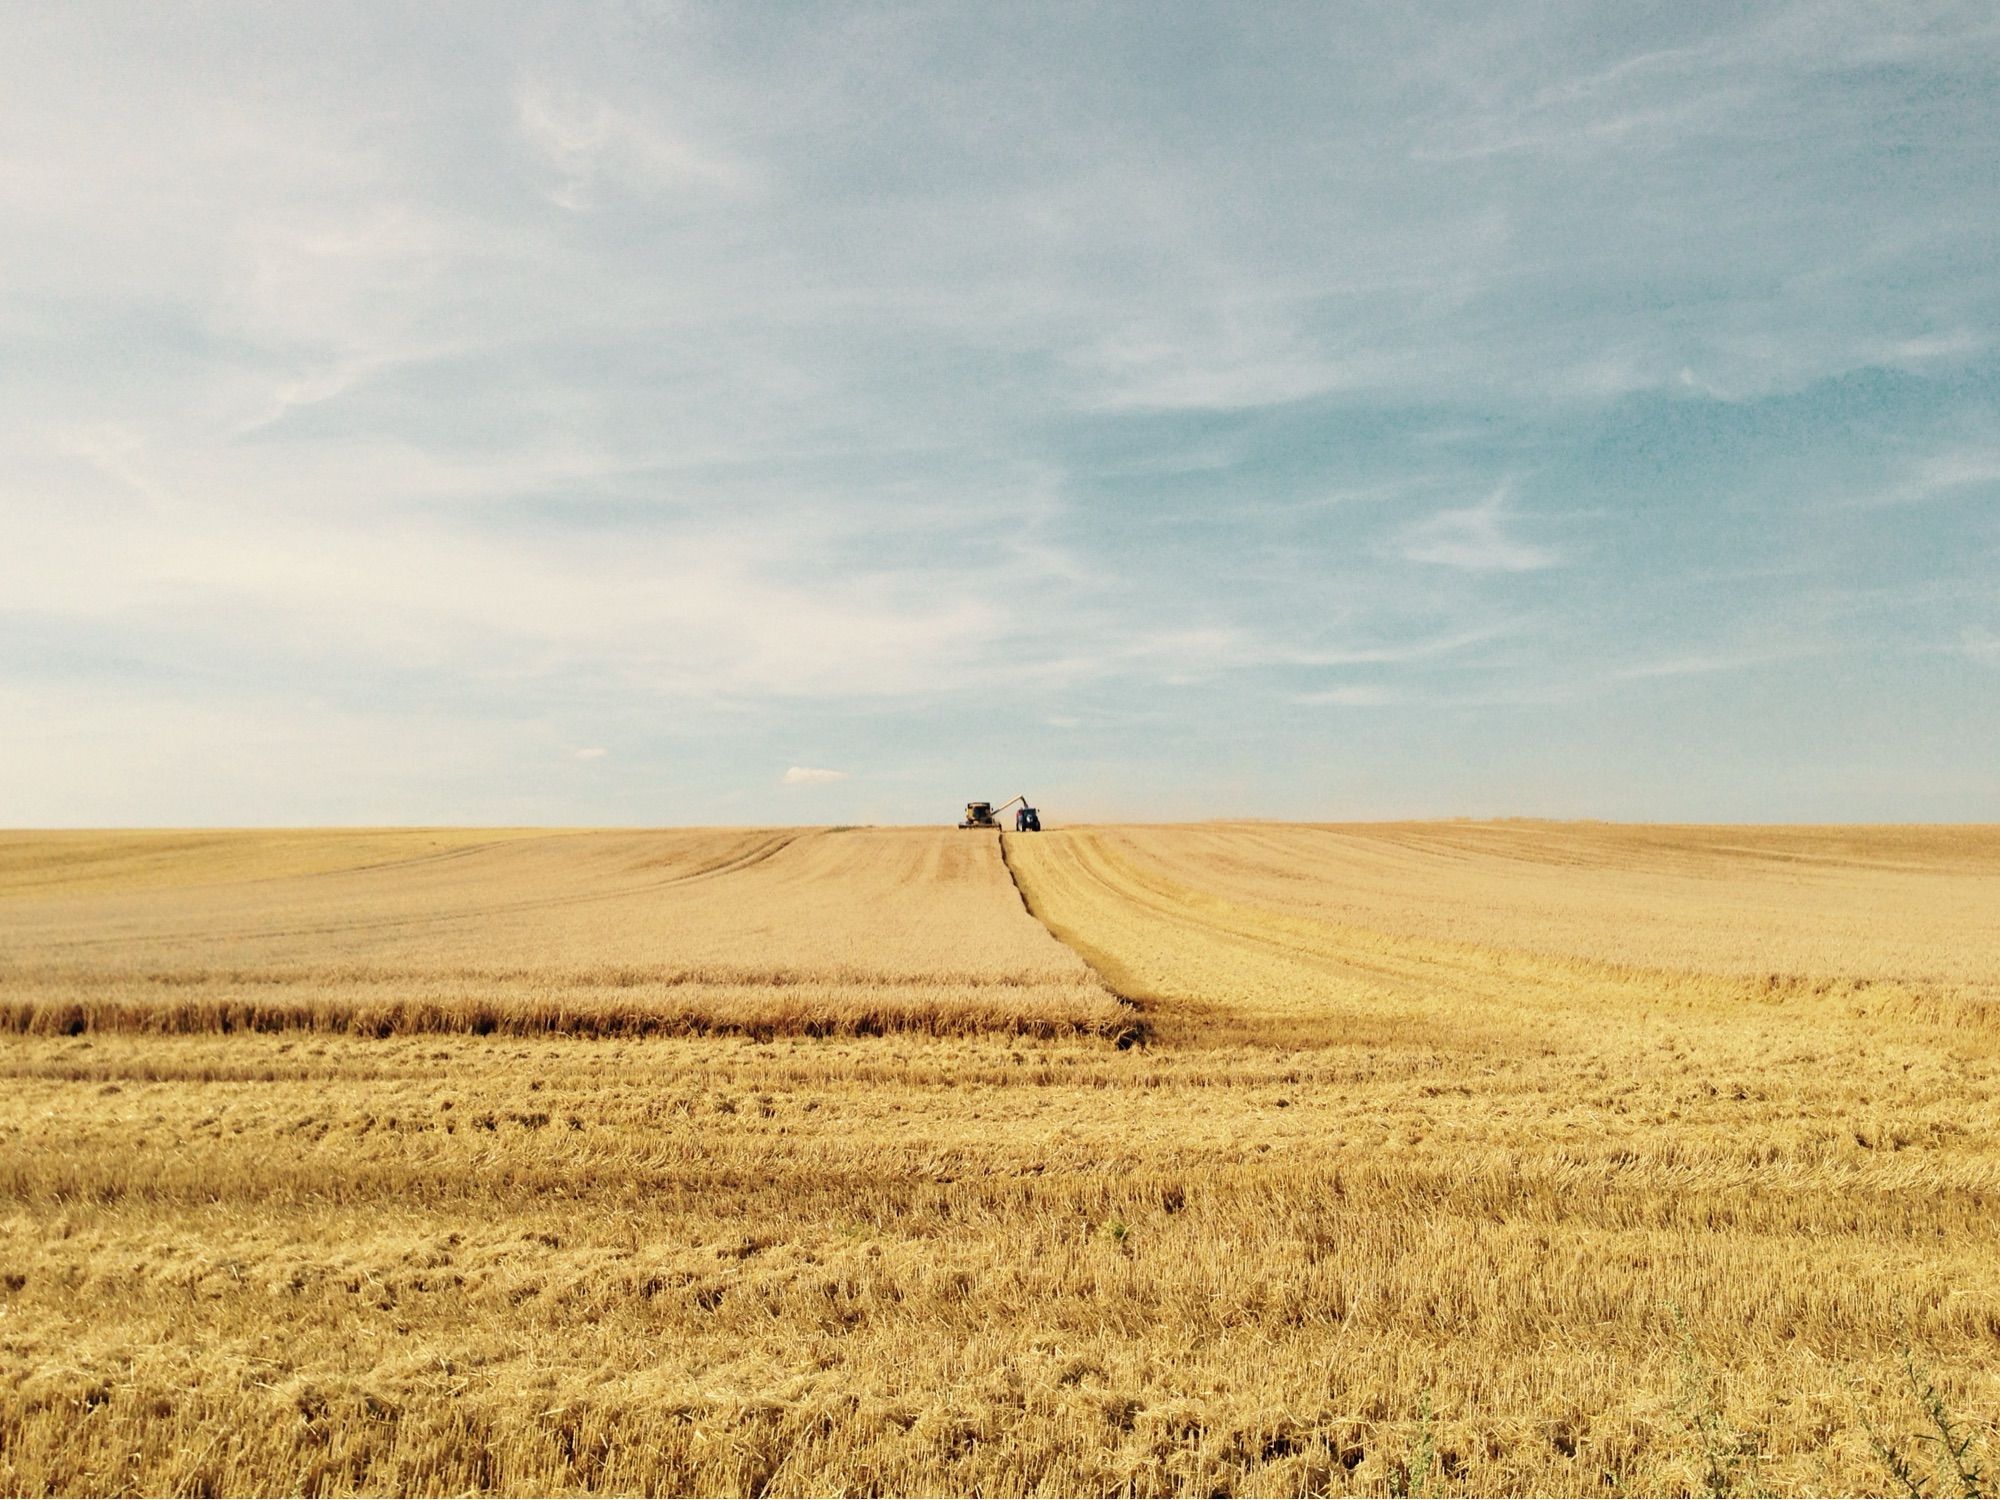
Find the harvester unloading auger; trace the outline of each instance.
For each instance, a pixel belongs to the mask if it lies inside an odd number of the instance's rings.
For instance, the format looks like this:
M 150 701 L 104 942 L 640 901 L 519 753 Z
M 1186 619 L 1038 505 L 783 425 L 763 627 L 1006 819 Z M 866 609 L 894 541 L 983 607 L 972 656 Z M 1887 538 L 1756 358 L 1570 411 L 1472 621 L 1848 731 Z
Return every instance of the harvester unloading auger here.
M 1008 807 L 1019 804 L 1015 817 L 1015 832 L 1041 831 L 1038 810 L 1028 804 L 1023 793 L 1014 797 L 996 807 L 988 802 L 969 802 L 965 808 L 965 818 L 957 825 L 962 829 L 997 829 L 1001 827 L 1000 816 Z

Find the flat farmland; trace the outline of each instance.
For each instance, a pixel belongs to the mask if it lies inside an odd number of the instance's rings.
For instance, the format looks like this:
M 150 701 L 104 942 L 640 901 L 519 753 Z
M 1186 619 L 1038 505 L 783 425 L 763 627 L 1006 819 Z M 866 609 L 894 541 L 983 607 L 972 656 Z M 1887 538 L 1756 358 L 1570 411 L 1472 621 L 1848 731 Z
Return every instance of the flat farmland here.
M 1451 1493 L 1991 1492 L 2000 1458 L 2000 830 L 1433 823 L 1089 828 L 1027 836 L 908 829 L 18 834 L 0 844 L 0 1486 L 12 1491 Z

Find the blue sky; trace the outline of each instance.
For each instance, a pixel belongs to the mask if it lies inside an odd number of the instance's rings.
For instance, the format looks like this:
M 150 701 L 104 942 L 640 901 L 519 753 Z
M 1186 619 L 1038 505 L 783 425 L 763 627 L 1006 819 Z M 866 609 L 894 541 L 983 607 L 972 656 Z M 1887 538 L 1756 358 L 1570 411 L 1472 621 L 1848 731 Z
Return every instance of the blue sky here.
M 1336 6 L 11 6 L 0 28 L 0 824 L 380 822 L 737 823 L 944 820 L 967 798 L 1031 791 L 1052 819 L 1533 814 L 1719 820 L 2000 819 L 2000 16 L 1980 4 Z

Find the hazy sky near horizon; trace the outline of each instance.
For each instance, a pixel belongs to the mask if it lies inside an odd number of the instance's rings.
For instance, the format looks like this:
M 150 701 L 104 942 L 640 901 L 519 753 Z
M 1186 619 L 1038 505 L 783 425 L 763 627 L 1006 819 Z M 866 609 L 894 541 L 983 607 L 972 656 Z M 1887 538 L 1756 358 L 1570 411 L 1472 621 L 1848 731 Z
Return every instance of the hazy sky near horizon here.
M 944 822 L 966 798 L 1032 792 L 1050 818 L 1507 814 L 1734 820 L 2000 819 L 2000 11 L 1987 4 L 731 6 L 76 5 L 0 11 L 0 824 Z

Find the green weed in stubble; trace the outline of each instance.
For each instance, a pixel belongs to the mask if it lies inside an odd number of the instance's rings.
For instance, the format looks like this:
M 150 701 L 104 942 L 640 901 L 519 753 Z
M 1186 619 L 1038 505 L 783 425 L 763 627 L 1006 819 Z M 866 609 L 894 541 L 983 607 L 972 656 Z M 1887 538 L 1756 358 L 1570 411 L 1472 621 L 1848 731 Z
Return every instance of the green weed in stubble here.
M 1982 1500 L 1987 1493 L 1985 1478 L 1972 1451 L 1974 1434 L 1971 1425 L 1955 1417 L 1928 1369 L 1918 1362 L 1906 1335 L 1902 1344 L 1903 1365 L 1914 1398 L 1935 1431 L 1927 1439 L 1936 1443 L 1957 1484 L 1960 1495 L 1967 1500 Z
M 1415 1444 L 1410 1456 L 1393 1470 L 1389 1478 L 1390 1494 L 1400 1497 L 1425 1497 L 1433 1494 L 1433 1478 L 1436 1465 L 1436 1448 L 1431 1394 L 1427 1391 L 1420 1397 Z
M 1876 1426 L 1864 1406 L 1858 1409 L 1859 1417 L 1871 1449 L 1897 1484 L 1914 1500 L 1924 1500 L 1929 1493 L 1922 1485 L 1914 1467 L 1892 1438 L 1884 1436 Z
M 1895 1482 L 1915 1500 L 1954 1491 L 1965 1500 L 1984 1500 L 1988 1493 L 1987 1480 L 1974 1449 L 1975 1427 L 1952 1410 L 1929 1367 L 1918 1359 L 1906 1330 L 1899 1341 L 1902 1368 L 1911 1398 L 1931 1430 L 1917 1433 L 1910 1441 L 1936 1446 L 1940 1458 L 1926 1477 L 1895 1437 L 1883 1434 L 1868 1414 L 1865 1404 L 1856 1407 L 1871 1449 Z
M 1714 1396 L 1716 1379 L 1702 1361 L 1687 1319 L 1678 1304 L 1670 1304 L 1670 1310 L 1680 1341 L 1678 1354 L 1679 1386 L 1675 1404 L 1682 1417 L 1700 1442 L 1705 1492 L 1713 1498 L 1738 1494 L 1738 1474 L 1740 1469 L 1748 1494 L 1762 1493 L 1758 1469 L 1759 1448 L 1751 1436 L 1732 1429 Z

